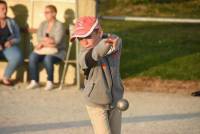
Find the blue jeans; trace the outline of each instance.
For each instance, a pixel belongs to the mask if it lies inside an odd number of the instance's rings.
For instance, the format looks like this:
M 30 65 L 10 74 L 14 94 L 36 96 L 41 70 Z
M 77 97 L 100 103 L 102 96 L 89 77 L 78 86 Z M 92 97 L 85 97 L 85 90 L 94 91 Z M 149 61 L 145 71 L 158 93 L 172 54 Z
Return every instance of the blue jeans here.
M 0 59 L 6 59 L 8 62 L 8 64 L 6 68 L 3 76 L 8 79 L 11 78 L 12 75 L 19 65 L 23 63 L 23 59 L 20 49 L 15 45 L 11 46 L 13 47 L 2 49 L 4 50 L 0 51 Z
M 39 63 L 42 62 L 43 62 L 45 68 L 47 72 L 48 77 L 48 81 L 52 81 L 53 82 L 54 67 L 54 63 L 55 64 L 61 61 L 62 60 L 57 57 L 50 55 L 38 55 L 37 53 L 33 52 L 30 54 L 29 61 L 29 67 L 30 79 L 39 82 Z

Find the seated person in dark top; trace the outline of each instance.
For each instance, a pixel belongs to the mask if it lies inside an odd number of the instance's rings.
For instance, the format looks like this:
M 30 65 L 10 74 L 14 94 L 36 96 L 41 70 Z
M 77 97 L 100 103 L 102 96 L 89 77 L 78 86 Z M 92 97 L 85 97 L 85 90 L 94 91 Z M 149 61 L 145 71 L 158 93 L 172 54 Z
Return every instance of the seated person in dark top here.
M 22 56 L 20 51 L 17 45 L 19 44 L 20 40 L 20 34 L 19 29 L 17 25 L 13 19 L 7 17 L 7 3 L 4 1 L 0 0 L 0 59 L 5 58 L 8 62 L 8 64 L 3 75 L 2 82 L 5 85 L 12 85 L 11 78 L 12 75 L 16 69 L 22 62 Z

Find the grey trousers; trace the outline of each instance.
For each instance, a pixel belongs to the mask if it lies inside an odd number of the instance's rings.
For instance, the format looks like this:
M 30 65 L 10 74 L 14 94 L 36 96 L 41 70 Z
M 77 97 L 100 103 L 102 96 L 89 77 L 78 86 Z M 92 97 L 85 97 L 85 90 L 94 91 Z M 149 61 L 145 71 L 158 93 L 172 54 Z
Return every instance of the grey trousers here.
M 122 116 L 121 111 L 120 111 L 116 108 L 112 110 L 109 111 L 104 108 L 105 107 L 99 106 L 89 106 L 87 105 L 86 107 L 92 124 L 95 134 L 121 134 L 121 120 Z

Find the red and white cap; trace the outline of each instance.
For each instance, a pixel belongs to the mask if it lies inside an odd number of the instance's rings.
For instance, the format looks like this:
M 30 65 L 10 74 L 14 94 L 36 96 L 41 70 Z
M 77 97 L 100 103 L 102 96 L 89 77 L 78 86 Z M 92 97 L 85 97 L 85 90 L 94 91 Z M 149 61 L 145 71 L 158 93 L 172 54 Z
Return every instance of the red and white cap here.
M 75 25 L 75 28 L 73 33 L 70 39 L 70 41 L 74 41 L 75 39 L 79 37 L 82 38 L 89 36 L 93 31 L 94 29 L 98 29 L 100 26 L 97 18 L 96 17 L 88 16 L 83 16 L 85 17 L 80 17 L 77 21 Z

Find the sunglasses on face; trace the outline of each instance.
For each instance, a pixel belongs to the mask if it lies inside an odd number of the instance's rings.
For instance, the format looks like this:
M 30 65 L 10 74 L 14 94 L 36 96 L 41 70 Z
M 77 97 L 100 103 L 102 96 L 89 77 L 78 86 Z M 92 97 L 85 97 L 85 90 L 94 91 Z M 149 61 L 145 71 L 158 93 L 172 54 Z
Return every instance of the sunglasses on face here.
M 89 36 L 82 38 L 79 37 L 78 40 L 81 41 L 85 39 L 92 39 L 92 35 L 89 35 Z
M 45 11 L 44 14 L 49 14 L 53 12 L 50 11 Z

